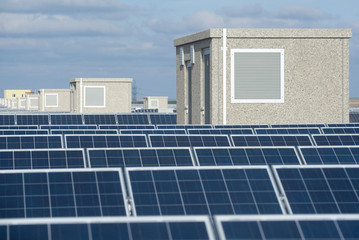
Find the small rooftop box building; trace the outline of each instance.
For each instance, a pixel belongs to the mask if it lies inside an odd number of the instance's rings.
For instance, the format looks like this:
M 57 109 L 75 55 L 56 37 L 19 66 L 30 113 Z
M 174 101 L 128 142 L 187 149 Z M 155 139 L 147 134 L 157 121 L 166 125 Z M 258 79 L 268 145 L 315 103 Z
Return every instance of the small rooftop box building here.
M 4 98 L 7 99 L 14 99 L 20 97 L 26 97 L 24 96 L 28 93 L 31 93 L 31 90 L 29 89 L 8 89 L 4 90 Z
M 132 78 L 75 78 L 70 80 L 70 88 L 71 92 L 70 103 L 70 110 L 74 113 L 112 113 L 131 112 L 131 90 Z
M 168 97 L 148 96 L 146 97 L 144 97 L 144 109 L 167 109 L 168 107 Z
M 25 110 L 38 111 L 39 109 L 39 95 L 37 94 L 31 93 L 27 93 L 26 96 L 26 105 Z
M 39 110 L 42 111 L 50 112 L 54 111 L 59 112 L 70 112 L 70 89 L 41 89 L 37 92 L 39 92 Z
M 182 37 L 174 40 L 176 51 L 177 105 L 177 124 L 248 124 L 288 123 L 349 122 L 349 39 L 352 35 L 351 29 L 210 29 L 205 31 Z

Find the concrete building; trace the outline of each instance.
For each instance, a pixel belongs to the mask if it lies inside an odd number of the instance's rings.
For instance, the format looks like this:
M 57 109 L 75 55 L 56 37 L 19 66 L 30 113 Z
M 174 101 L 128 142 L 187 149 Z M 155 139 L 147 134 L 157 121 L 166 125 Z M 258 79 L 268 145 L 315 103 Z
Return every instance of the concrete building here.
M 17 98 L 18 104 L 18 109 L 25 110 L 26 108 L 26 97 L 20 97 L 22 98 Z
M 249 124 L 288 123 L 349 122 L 349 39 L 352 35 L 351 29 L 210 29 L 205 31 L 182 37 L 174 40 L 176 51 L 177 105 L 177 123 L 182 124 Z
M 31 92 L 31 90 L 27 89 L 8 89 L 4 90 L 4 99 L 14 99 L 20 97 L 25 97 L 26 94 Z
M 70 89 L 41 89 L 37 92 L 39 92 L 39 110 L 49 112 L 53 111 L 60 112 L 70 112 Z
M 26 105 L 25 110 L 38 111 L 39 109 L 39 95 L 31 93 L 32 94 L 26 94 Z
M 144 97 L 143 108 L 146 109 L 168 109 L 168 97 L 148 96 L 146 97 Z
M 112 113 L 131 112 L 131 90 L 132 78 L 75 78 L 70 80 L 70 88 L 71 92 L 70 103 L 70 110 L 74 113 Z

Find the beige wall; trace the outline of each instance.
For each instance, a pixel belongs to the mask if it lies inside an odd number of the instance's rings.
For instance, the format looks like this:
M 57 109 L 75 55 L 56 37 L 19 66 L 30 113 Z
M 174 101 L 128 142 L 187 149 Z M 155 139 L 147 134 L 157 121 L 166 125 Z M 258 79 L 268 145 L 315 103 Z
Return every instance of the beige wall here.
M 7 99 L 12 99 L 20 97 L 25 97 L 26 93 L 30 93 L 32 91 L 29 89 L 7 89 L 5 90 L 4 91 L 4 98 Z M 16 96 L 13 96 L 14 95 Z
M 39 92 L 39 110 L 49 112 L 53 111 L 62 112 L 70 112 L 70 89 L 40 89 Z M 45 96 L 48 94 L 53 94 L 57 95 L 57 107 L 49 106 L 46 104 L 46 100 Z
M 226 74 L 226 105 L 225 109 L 227 124 L 292 123 L 343 122 L 349 122 L 349 39 L 351 35 L 351 30 L 307 29 L 227 29 Z M 284 49 L 284 103 L 231 103 L 231 49 Z M 211 124 L 223 124 L 223 55 L 222 48 L 223 44 L 222 29 L 213 29 L 183 37 L 175 40 L 175 45 L 177 49 L 177 123 L 188 123 L 185 108 L 187 95 L 186 78 L 186 68 L 179 65 L 179 47 L 184 47 L 185 60 L 189 60 L 189 46 L 194 43 L 196 54 L 195 63 L 193 67 L 193 91 L 191 95 L 195 97 L 193 108 L 193 123 L 203 123 L 200 117 L 200 106 L 203 102 L 203 67 L 201 50 L 206 47 L 210 47 L 211 57 Z
M 151 96 L 147 96 L 149 97 L 144 97 L 144 109 L 167 109 L 168 107 L 168 97 L 163 97 Z M 157 100 L 158 102 L 158 107 L 154 107 L 150 106 L 151 99 L 152 100 Z
M 71 112 L 78 113 L 122 113 L 131 112 L 131 90 L 132 78 L 76 78 L 70 80 L 71 96 Z M 101 86 L 105 87 L 105 107 L 85 107 L 85 86 Z
M 35 101 L 36 99 L 39 100 L 39 95 L 35 94 L 27 94 L 26 97 L 26 105 L 25 109 L 27 110 L 38 111 L 39 109 L 39 104 L 40 104 L 38 100 L 38 106 L 32 105 L 31 103 L 33 99 Z

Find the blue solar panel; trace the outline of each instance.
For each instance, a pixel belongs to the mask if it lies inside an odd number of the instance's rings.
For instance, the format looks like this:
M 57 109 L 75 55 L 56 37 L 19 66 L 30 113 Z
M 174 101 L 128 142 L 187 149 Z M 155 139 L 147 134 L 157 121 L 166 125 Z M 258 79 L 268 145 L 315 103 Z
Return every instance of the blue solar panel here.
M 49 134 L 48 130 L 41 130 L 17 129 L 8 129 L 4 130 L 0 130 L 0 135 L 45 135 Z
M 200 129 L 208 129 L 212 128 L 212 125 L 187 125 L 181 124 L 183 125 L 178 124 L 176 125 L 172 125 L 168 124 L 170 125 L 157 125 L 157 129 L 195 129 L 193 128 Z
M 47 150 L 0 150 L 0 169 L 41 169 L 64 168 L 85 168 L 84 154 L 82 149 L 57 149 Z
M 323 127 L 322 130 L 324 134 L 358 134 L 359 132 L 359 127 Z
M 127 204 L 125 204 L 124 184 L 121 172 L 108 169 L 95 170 L 89 169 L 81 169 L 73 170 L 67 169 L 65 170 L 8 170 L 0 171 L 0 183 L 1 191 L 6 194 L 0 197 L 0 218 L 23 218 L 46 217 L 114 216 L 127 216 Z
M 319 128 L 313 128 L 315 127 L 309 128 L 310 127 L 306 128 L 263 128 L 259 128 L 255 129 L 255 133 L 263 135 L 263 134 L 267 135 L 274 134 L 321 134 Z
M 357 165 L 341 165 L 335 166 L 331 165 L 313 166 L 299 166 L 295 167 L 283 166 L 274 166 L 279 182 L 281 190 L 284 195 L 290 212 L 296 214 L 344 214 L 350 214 L 359 213 L 358 183 L 359 169 Z
M 299 147 L 299 151 L 305 163 L 309 165 L 318 164 L 359 164 L 359 147 L 353 146 L 344 146 L 332 147 L 322 146 L 320 147 Z
M 216 239 L 209 218 L 205 216 L 195 216 L 157 217 L 139 217 L 135 218 L 131 217 L 101 218 L 88 217 L 84 218 L 68 218 L 64 219 L 58 218 L 54 218 L 36 219 L 36 222 L 32 219 L 17 219 L 16 222 L 12 221 L 2 221 L 0 224 L 0 232 L 4 234 L 3 240 L 35 239 L 38 240 L 68 240 L 72 239 L 81 240 L 143 240 L 147 239 L 160 240 L 166 239 L 177 240 L 212 240 Z
M 188 134 L 212 134 L 210 135 L 219 134 L 224 134 L 228 135 L 237 134 L 243 134 L 247 135 L 249 134 L 253 134 L 253 130 L 250 128 L 240 128 L 242 129 L 229 128 L 227 129 L 221 128 L 217 129 L 189 129 L 187 130 Z
M 187 134 L 185 129 L 137 129 L 131 130 L 123 129 L 125 130 L 120 130 L 120 134 L 144 134 L 148 135 L 149 134 Z
M 175 114 L 151 114 L 149 115 L 151 123 L 152 124 L 157 125 L 161 124 L 165 125 L 166 124 L 176 124 L 177 122 L 177 115 Z
M 253 128 L 251 129 L 258 128 L 267 128 L 270 126 L 266 124 L 238 124 L 236 125 L 213 125 L 213 128 Z
M 215 220 L 220 240 L 230 239 L 245 240 L 252 239 L 261 239 L 265 240 L 272 239 L 284 239 L 288 240 L 311 239 L 331 240 L 336 239 L 359 239 L 359 233 L 358 229 L 359 225 L 359 217 L 350 217 L 338 215 L 329 215 L 312 216 L 299 216 L 261 217 L 223 216 L 216 216 Z
M 235 147 L 236 146 L 311 146 L 312 144 L 311 140 L 309 136 L 310 135 L 303 135 L 297 134 L 299 135 L 231 135 L 232 141 Z
M 233 167 L 227 168 L 223 167 L 219 168 L 202 167 L 150 168 L 125 168 L 130 186 L 129 191 L 133 201 L 134 209 L 134 214 L 139 216 L 148 215 L 200 215 L 207 214 L 211 215 L 220 214 L 282 214 L 283 212 L 279 203 L 275 189 L 267 167 Z
M 264 165 L 275 164 L 280 165 L 287 164 L 300 164 L 300 162 L 294 147 L 214 147 L 210 148 L 206 147 L 195 147 L 194 151 L 200 167 L 201 166 L 214 166 L 237 165 Z
M 315 124 L 309 123 L 307 124 L 273 124 L 272 123 L 271 128 L 313 128 L 311 127 L 318 128 L 325 127 L 325 124 L 319 123 Z
M 14 125 L 15 123 L 15 115 L 4 115 L 0 114 L 0 125 Z
M 50 115 L 50 121 L 52 125 L 79 125 L 83 124 L 82 115 L 76 114 L 65 114 L 59 115 L 61 114 L 57 114 L 55 115 Z
M 153 125 L 99 125 L 99 129 L 118 129 L 116 130 L 125 129 L 155 129 L 155 126 Z
M 65 135 L 66 147 L 69 148 L 104 148 L 125 147 L 147 147 L 146 135 L 103 135 L 97 134 L 99 135 Z
M 85 114 L 87 115 L 83 115 L 84 119 L 84 123 L 87 124 L 97 124 L 95 125 L 104 124 L 116 124 L 116 120 L 115 115 L 111 114 Z
M 51 134 L 60 134 L 64 135 L 77 134 L 118 134 L 118 131 L 116 130 L 108 130 L 90 129 L 77 129 L 75 130 L 51 130 Z
M 41 127 L 40 125 L 40 129 L 48 129 L 50 130 L 57 129 L 61 130 L 60 129 L 64 130 L 66 129 L 70 130 L 75 129 L 97 129 L 97 126 L 95 125 L 42 125 Z
M 149 124 L 148 115 L 146 114 L 120 114 L 122 115 L 117 115 L 118 124 L 126 125 L 130 124 L 135 125 L 145 125 Z
M 336 123 L 330 123 L 332 124 L 327 124 L 328 127 L 359 127 L 359 123 L 338 123 L 334 124 Z
M 211 147 L 220 146 L 231 146 L 227 135 L 152 135 L 148 135 L 150 145 L 153 147 L 184 147 L 207 146 L 213 146 Z
M 190 148 L 144 148 L 124 149 L 116 148 L 112 149 L 106 148 L 108 149 L 88 149 L 88 154 L 89 166 L 93 168 L 104 167 L 144 167 L 167 166 L 193 166 L 194 164 L 191 154 Z
M 58 148 L 62 148 L 62 136 L 60 135 L 19 135 L 15 136 L 0 136 L 0 149 L 39 149 Z
M 0 129 L 38 129 L 38 126 L 36 125 L 23 125 L 19 126 L 15 125 L 0 125 Z
M 49 123 L 49 115 L 42 115 L 38 114 L 40 115 L 16 115 L 17 125 L 48 125 Z
M 359 134 L 323 134 L 319 135 L 312 135 L 313 138 L 316 145 L 320 146 L 331 145 L 359 145 Z

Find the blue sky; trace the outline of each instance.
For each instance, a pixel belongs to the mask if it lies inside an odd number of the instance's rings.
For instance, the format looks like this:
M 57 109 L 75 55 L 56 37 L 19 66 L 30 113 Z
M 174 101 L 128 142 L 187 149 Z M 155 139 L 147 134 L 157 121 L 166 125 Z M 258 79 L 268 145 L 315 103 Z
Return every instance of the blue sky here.
M 183 0 L 179 1 L 169 0 L 165 1 L 157 0 L 31 0 L 0 0 L 0 92 L 5 89 L 28 88 L 34 90 L 42 88 L 69 88 L 69 79 L 77 77 L 131 77 L 135 79 L 139 99 L 144 96 L 163 95 L 175 100 L 176 94 L 175 49 L 173 45 L 173 39 L 210 28 L 352 28 L 353 36 L 350 42 L 350 97 L 359 97 L 359 16 L 358 12 L 359 2 L 355 0 L 303 0 L 299 1 L 283 0 L 257 0 L 249 1 L 227 0 L 218 1 L 210 0 Z

